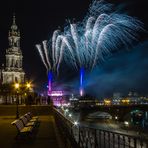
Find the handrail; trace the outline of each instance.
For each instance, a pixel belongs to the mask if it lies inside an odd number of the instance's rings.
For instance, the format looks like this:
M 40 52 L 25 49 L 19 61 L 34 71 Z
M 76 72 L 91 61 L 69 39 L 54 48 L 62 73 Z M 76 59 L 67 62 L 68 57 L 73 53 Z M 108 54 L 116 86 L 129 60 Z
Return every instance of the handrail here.
M 53 111 L 54 110 L 56 122 L 59 126 L 61 131 L 63 132 L 65 137 L 63 138 L 67 139 L 71 147 L 76 148 L 95 148 L 110 147 L 114 148 L 115 147 L 117 148 L 122 147 L 127 148 L 125 147 L 134 148 L 148 148 L 148 141 L 146 138 L 139 136 L 134 136 L 126 134 L 120 133 L 102 129 L 97 129 L 92 127 L 88 127 L 83 125 L 80 125 L 74 126 L 74 123 L 63 115 L 63 114 L 56 109 L 54 107 Z

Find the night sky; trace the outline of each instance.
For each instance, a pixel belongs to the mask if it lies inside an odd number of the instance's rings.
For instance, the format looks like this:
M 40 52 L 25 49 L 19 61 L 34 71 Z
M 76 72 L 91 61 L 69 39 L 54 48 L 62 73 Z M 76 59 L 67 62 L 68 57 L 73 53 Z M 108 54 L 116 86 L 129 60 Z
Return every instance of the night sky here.
M 64 20 L 68 19 L 77 21 L 81 21 L 85 15 L 88 9 L 91 0 L 28 0 L 4 0 L 0 2 L 0 64 L 5 63 L 5 51 L 8 46 L 8 31 L 12 23 L 13 11 L 16 15 L 16 21 L 21 33 L 21 47 L 24 57 L 23 62 L 23 66 L 25 71 L 28 78 L 31 79 L 36 86 L 37 89 L 42 88 L 46 86 L 47 79 L 46 70 L 34 45 L 40 43 L 44 40 L 50 38 L 54 30 L 59 27 L 63 28 L 66 21 Z M 148 88 L 148 79 L 147 75 L 143 75 L 143 73 L 148 74 L 148 64 L 147 59 L 148 53 L 147 38 L 147 34 L 141 34 L 139 41 L 140 45 L 136 45 L 135 52 L 126 53 L 118 55 L 112 58 L 101 66 L 101 70 L 97 70 L 93 73 L 88 76 L 90 80 L 92 76 L 95 76 L 95 80 L 99 80 L 102 75 L 101 81 L 108 73 L 112 73 L 112 75 L 118 71 L 120 71 L 122 74 L 117 76 L 117 81 L 114 78 L 114 82 L 108 81 L 105 77 L 105 82 L 103 81 L 98 88 L 99 89 L 103 87 L 104 92 L 101 93 L 103 94 L 106 92 L 118 91 L 119 85 L 122 90 L 126 88 L 126 90 L 132 89 L 133 87 L 139 85 L 135 90 L 146 93 L 147 92 L 146 88 Z M 125 4 L 122 9 L 124 9 L 128 14 L 136 17 L 140 19 L 144 24 L 146 31 L 148 24 L 147 0 L 110 0 L 108 1 L 117 4 Z M 144 77 L 141 79 L 145 79 L 144 83 L 140 82 L 143 80 L 138 79 L 137 83 L 135 83 L 136 78 L 132 79 L 133 76 L 127 77 L 123 79 L 123 75 L 125 76 L 121 71 L 117 69 L 123 65 L 128 68 L 134 66 L 130 63 L 133 62 L 130 57 L 136 57 L 139 64 L 138 66 L 144 68 L 140 69 L 134 70 L 134 74 L 140 71 L 142 71 L 139 75 L 139 77 Z M 120 83 L 115 86 L 111 89 L 104 87 L 111 83 L 115 85 L 115 81 Z M 86 82 L 89 89 L 92 85 L 97 89 L 96 84 L 90 81 Z M 72 77 L 66 76 L 69 78 L 63 78 L 67 80 L 67 85 L 72 85 L 71 83 L 75 81 L 74 78 L 72 82 L 68 79 Z M 123 84 L 128 81 L 131 79 L 134 83 L 127 85 Z M 98 76 L 99 72 L 103 69 L 107 69 L 107 71 L 101 73 L 99 79 Z M 129 60 L 130 64 L 127 62 L 121 63 L 123 57 L 125 61 Z M 136 54 L 141 54 L 144 56 L 139 56 Z M 116 60 L 121 62 L 117 64 Z M 142 62 L 144 58 L 145 62 Z M 122 81 L 119 81 L 121 77 Z M 129 71 L 125 72 L 128 73 Z

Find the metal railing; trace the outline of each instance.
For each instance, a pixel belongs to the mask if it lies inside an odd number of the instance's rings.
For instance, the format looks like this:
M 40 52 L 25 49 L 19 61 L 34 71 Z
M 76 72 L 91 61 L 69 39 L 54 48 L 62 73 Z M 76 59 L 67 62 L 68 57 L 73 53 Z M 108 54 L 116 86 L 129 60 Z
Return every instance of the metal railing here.
M 56 109 L 54 109 L 55 117 L 56 122 L 59 129 L 62 134 L 64 141 L 65 139 L 64 143 L 66 143 L 66 147 L 77 148 L 148 148 L 148 140 L 142 137 L 138 136 L 132 136 L 115 132 L 105 130 L 86 127 L 80 125 L 76 125 L 71 121 L 68 119 L 60 112 Z

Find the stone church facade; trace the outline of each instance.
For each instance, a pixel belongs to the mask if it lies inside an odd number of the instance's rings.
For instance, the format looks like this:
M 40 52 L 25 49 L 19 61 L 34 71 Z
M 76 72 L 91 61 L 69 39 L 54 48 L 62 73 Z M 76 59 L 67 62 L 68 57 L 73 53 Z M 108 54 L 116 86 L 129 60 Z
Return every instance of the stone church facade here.
M 13 22 L 11 28 L 9 32 L 8 41 L 9 39 L 9 46 L 7 50 L 6 48 L 6 63 L 4 69 L 3 68 L 1 72 L 2 82 L 3 84 L 18 83 L 24 83 L 25 79 L 25 73 L 22 66 L 22 62 L 23 58 L 21 49 L 20 48 L 20 32 L 16 24 L 16 19 L 14 15 L 13 17 Z
M 6 89 L 1 87 L 8 86 L 9 84 L 14 85 L 12 84 L 17 83 L 24 84 L 25 82 L 25 73 L 23 69 L 22 63 L 23 61 L 23 57 L 22 52 L 20 46 L 20 32 L 16 24 L 16 19 L 14 14 L 13 18 L 13 22 L 9 31 L 8 39 L 9 43 L 8 47 L 6 50 L 6 55 L 5 53 L 6 60 L 5 65 L 4 63 L 1 70 L 0 68 L 0 88 L 1 86 L 0 92 L 1 90 L 0 97 L 0 104 L 14 104 L 16 103 L 17 95 L 15 94 L 9 94 L 8 90 L 5 90 L 5 94 L 2 93 L 2 89 Z M 19 95 L 18 98 L 18 103 L 21 104 L 25 104 L 25 98 L 23 95 Z

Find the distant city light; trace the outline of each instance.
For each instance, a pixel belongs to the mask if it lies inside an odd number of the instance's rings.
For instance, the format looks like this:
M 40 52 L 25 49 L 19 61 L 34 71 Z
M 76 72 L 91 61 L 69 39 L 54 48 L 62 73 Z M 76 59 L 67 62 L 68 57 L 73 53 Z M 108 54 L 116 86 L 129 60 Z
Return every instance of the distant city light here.
M 60 97 L 58 96 L 63 96 L 63 91 L 52 91 L 47 93 L 49 94 L 47 95 L 51 96 Z
M 116 121 L 118 118 L 118 116 L 115 116 Z
M 122 103 L 127 103 L 127 104 L 131 101 L 128 99 L 124 99 L 120 101 L 122 101 Z
M 74 125 L 77 126 L 78 124 L 78 122 L 76 121 L 74 121 Z
M 69 114 L 69 117 L 72 117 L 72 114 Z
M 107 105 L 111 105 L 111 100 L 107 99 L 104 99 L 104 104 Z
M 69 110 L 67 109 L 65 110 L 66 114 Z
M 129 122 L 128 121 L 124 121 L 125 126 L 128 126 L 129 124 Z
M 73 93 L 69 99 L 71 101 L 77 101 L 79 99 L 75 97 L 74 97 Z

